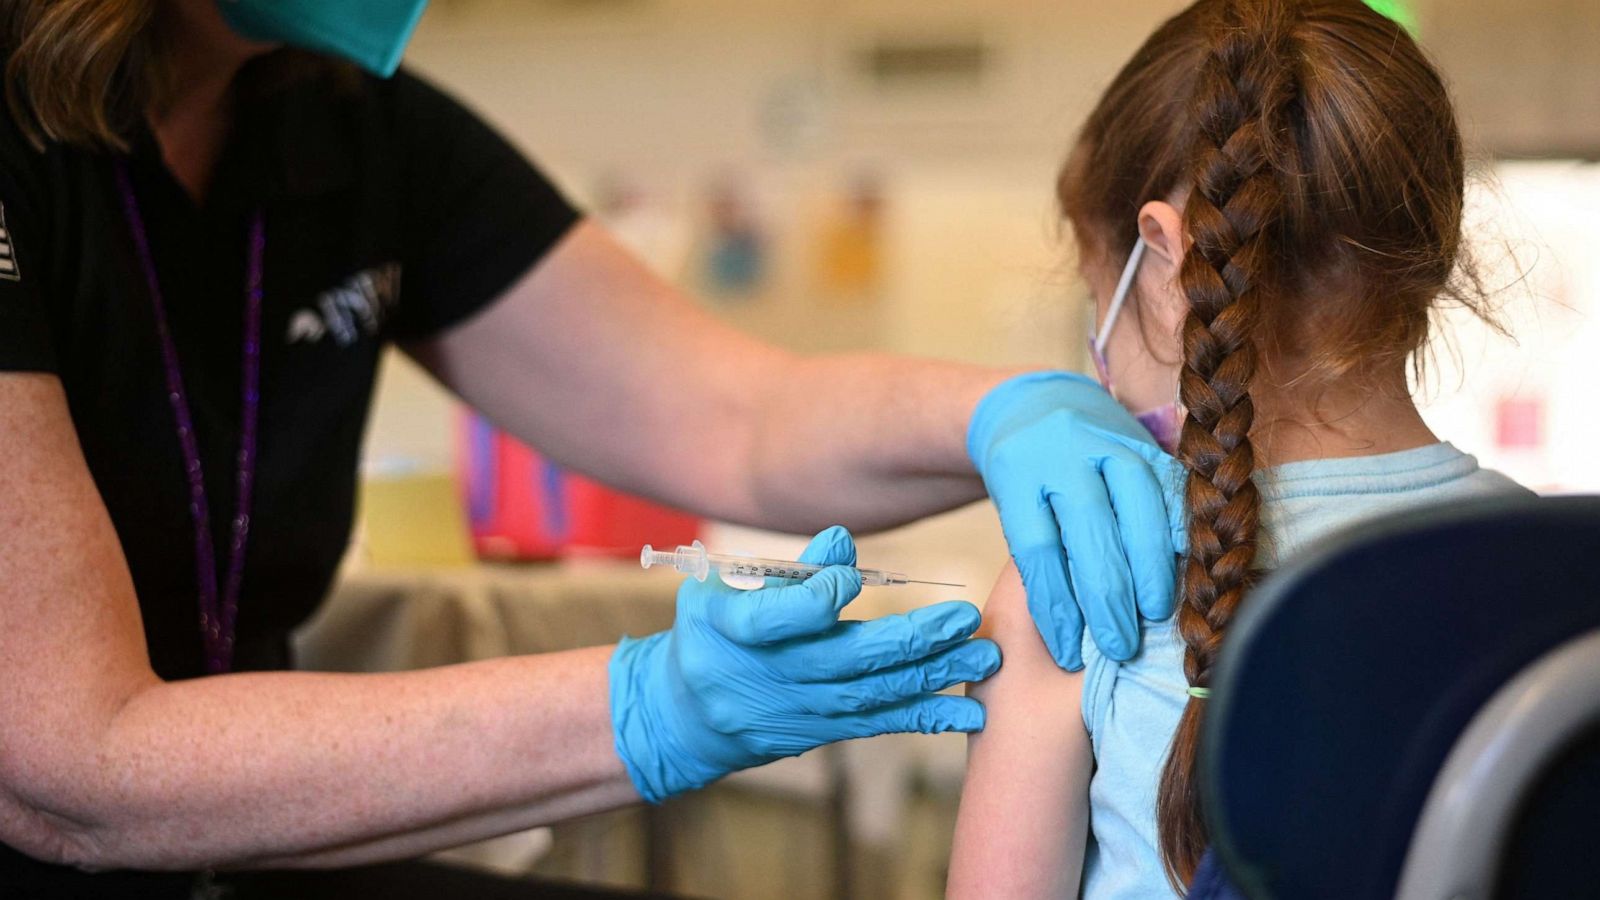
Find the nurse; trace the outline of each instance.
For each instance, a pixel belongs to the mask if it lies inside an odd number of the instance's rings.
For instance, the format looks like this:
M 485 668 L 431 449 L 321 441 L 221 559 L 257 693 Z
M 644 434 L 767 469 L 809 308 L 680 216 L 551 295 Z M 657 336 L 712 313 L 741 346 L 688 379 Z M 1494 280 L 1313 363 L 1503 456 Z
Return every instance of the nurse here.
M 957 602 L 862 624 L 837 621 L 860 586 L 850 569 L 833 568 L 803 584 L 736 596 L 716 584 L 685 583 L 672 630 L 620 645 L 400 674 L 293 674 L 286 638 L 323 598 L 350 531 L 359 444 L 381 348 L 394 342 L 460 397 L 565 465 L 635 492 L 719 518 L 795 532 L 838 522 L 883 529 L 992 494 L 1041 631 L 1060 665 L 1075 669 L 1083 623 L 1112 658 L 1135 651 L 1139 619 L 1171 612 L 1171 550 L 1156 472 L 1169 463 L 1130 416 L 1093 383 L 1065 373 L 1020 373 L 872 355 L 801 359 L 723 327 L 633 259 L 490 128 L 424 81 L 394 69 L 423 3 L 418 0 L 14 0 L 0 8 L 7 105 L 0 119 L 0 843 L 0 894 L 7 896 L 188 896 L 199 869 L 345 866 L 387 861 L 646 799 L 652 802 L 826 742 L 900 731 L 977 731 L 984 713 L 975 701 L 934 692 L 993 672 L 1000 662 L 971 605 Z M 809 562 L 852 562 L 850 535 L 830 527 L 806 551 Z M 88 875 L 80 869 L 172 872 Z

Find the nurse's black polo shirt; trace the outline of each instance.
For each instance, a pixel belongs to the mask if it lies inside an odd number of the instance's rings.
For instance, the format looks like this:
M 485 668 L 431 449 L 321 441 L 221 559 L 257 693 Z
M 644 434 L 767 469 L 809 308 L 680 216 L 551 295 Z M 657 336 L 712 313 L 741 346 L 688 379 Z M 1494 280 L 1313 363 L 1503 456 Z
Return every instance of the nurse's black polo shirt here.
M 194 204 L 163 164 L 150 133 L 137 131 L 128 163 L 148 232 L 198 435 L 219 567 L 225 567 L 235 498 L 247 227 L 254 210 L 262 212 L 266 233 L 258 454 L 253 512 L 237 619 L 236 669 L 288 667 L 287 636 L 324 598 L 351 531 L 359 451 L 381 350 L 386 343 L 437 336 L 486 308 L 572 228 L 579 215 L 541 173 L 476 116 L 424 81 L 404 71 L 386 81 L 330 68 L 240 101 L 236 123 L 203 204 Z M 111 154 L 59 146 L 33 150 L 7 110 L 0 125 L 0 370 L 46 372 L 60 377 L 90 471 L 114 522 L 136 586 L 152 663 L 164 679 L 203 673 L 190 501 L 152 310 L 114 181 Z

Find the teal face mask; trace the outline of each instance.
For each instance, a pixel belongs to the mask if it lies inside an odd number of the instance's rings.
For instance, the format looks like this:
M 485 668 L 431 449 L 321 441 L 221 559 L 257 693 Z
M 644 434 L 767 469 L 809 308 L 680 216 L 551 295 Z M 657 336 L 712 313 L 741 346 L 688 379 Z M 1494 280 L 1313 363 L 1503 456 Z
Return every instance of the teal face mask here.
M 405 47 L 428 0 L 217 0 L 218 7 L 231 28 L 247 38 L 265 42 L 279 42 L 348 59 L 377 75 L 388 78 L 397 69 Z

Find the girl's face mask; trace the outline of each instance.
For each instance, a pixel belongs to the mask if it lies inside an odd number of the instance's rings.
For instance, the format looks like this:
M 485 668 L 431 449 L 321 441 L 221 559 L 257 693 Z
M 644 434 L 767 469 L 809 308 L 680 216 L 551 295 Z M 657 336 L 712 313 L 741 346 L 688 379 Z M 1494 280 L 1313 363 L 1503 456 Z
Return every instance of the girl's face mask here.
M 1100 382 L 1107 391 L 1115 396 L 1115 391 L 1104 352 L 1147 246 L 1141 237 L 1136 242 L 1122 273 L 1107 310 L 1106 317 L 1098 332 L 1089 342 L 1089 350 Z M 1175 397 L 1172 402 L 1146 411 L 1134 413 L 1136 420 L 1151 433 L 1159 446 L 1168 453 L 1175 453 L 1185 412 Z

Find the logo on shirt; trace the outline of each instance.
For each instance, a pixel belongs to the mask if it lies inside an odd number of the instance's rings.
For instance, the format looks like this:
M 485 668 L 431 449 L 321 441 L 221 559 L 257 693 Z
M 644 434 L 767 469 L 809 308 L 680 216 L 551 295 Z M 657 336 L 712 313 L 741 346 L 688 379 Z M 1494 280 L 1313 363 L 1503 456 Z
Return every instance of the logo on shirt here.
M 296 311 L 290 318 L 286 336 L 287 343 L 318 343 L 327 335 L 341 347 L 353 344 L 364 336 L 375 336 L 379 331 L 386 314 L 399 297 L 400 267 L 398 263 L 391 262 L 356 273 L 336 287 L 320 294 L 313 305 Z
M 20 281 L 20 273 L 10 233 L 6 223 L 3 203 L 0 203 L 0 280 Z

